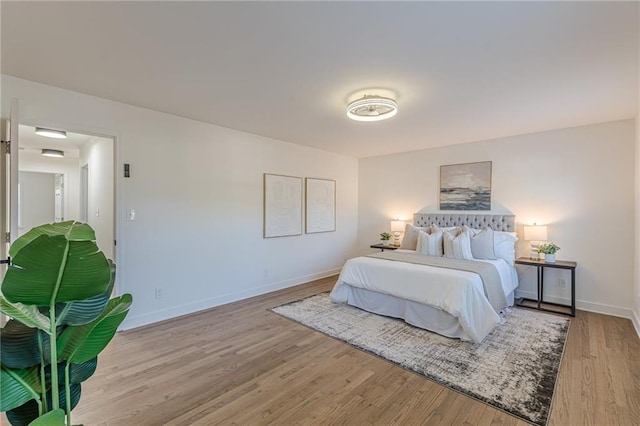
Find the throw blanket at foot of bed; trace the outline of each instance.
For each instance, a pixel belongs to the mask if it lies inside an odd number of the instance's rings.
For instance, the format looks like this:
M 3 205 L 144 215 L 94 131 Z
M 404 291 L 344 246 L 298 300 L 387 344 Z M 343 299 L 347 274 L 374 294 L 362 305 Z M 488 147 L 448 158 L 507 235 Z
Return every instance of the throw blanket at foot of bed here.
M 427 256 L 413 253 L 395 252 L 383 252 L 367 256 L 367 257 L 383 259 L 393 261 L 398 261 L 429 266 L 472 272 L 478 274 L 482 280 L 484 288 L 484 292 L 494 310 L 498 313 L 507 307 L 508 303 L 496 268 L 493 264 L 472 260 L 466 260 L 432 256 Z

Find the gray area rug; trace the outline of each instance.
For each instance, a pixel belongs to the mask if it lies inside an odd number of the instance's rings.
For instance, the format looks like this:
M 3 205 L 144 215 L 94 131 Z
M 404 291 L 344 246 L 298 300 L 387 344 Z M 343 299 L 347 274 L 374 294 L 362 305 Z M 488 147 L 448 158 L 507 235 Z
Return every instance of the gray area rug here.
M 569 319 L 524 309 L 514 308 L 504 315 L 504 323 L 499 325 L 479 344 L 452 339 L 409 325 L 403 321 L 370 313 L 348 305 L 332 303 L 328 293 L 322 293 L 302 300 L 275 307 L 272 311 L 363 350 L 372 353 L 452 389 L 479 400 L 533 424 L 546 425 L 549 416 L 558 372 L 570 323 Z

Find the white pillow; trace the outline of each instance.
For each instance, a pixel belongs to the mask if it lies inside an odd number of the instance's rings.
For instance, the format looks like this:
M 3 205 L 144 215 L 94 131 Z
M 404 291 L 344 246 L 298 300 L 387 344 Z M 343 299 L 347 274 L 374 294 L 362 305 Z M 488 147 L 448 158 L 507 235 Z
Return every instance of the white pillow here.
M 470 239 L 471 241 L 471 251 L 474 259 L 481 259 L 496 260 L 496 256 L 494 246 L 494 232 L 491 227 L 487 226 L 482 230 L 471 235 Z
M 406 224 L 403 238 L 400 247 L 402 249 L 416 250 L 418 237 L 420 231 L 425 231 L 429 228 L 423 228 L 414 226 L 410 224 Z
M 496 258 L 503 259 L 513 266 L 515 259 L 515 244 L 518 240 L 517 234 L 515 232 L 499 231 L 493 231 L 494 234 L 493 239 L 493 250 L 495 255 L 494 259 Z M 472 236 L 482 232 L 482 230 L 474 229 L 470 228 L 463 224 L 463 228 L 468 229 L 472 234 Z
M 513 266 L 515 259 L 515 243 L 519 240 L 516 234 L 512 232 L 498 231 L 494 231 L 494 251 L 497 258 L 503 259 Z
M 435 230 L 434 227 L 430 228 L 431 234 L 424 231 L 419 231 L 418 241 L 417 242 L 416 253 L 421 254 L 432 256 L 443 256 L 443 232 L 435 226 Z
M 457 230 L 443 232 L 444 256 L 448 258 L 460 259 L 473 260 L 473 256 L 471 251 L 470 232 L 462 227 Z

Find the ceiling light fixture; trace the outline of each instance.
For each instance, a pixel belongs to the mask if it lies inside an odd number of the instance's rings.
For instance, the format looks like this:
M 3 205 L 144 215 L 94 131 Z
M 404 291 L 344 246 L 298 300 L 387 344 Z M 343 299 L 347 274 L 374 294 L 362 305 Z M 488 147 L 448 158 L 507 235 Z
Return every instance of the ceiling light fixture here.
M 41 155 L 49 157 L 53 157 L 60 158 L 64 157 L 64 151 L 60 150 L 50 149 L 42 149 L 41 154 Z
M 45 136 L 45 137 L 61 139 L 67 138 L 67 135 L 65 131 L 49 129 L 38 127 L 35 128 L 35 133 L 41 136 Z
M 398 105 L 396 101 L 390 98 L 372 95 L 366 95 L 361 98 L 349 103 L 347 107 L 347 115 L 350 119 L 358 121 L 378 121 L 390 118 L 396 115 L 398 110 Z

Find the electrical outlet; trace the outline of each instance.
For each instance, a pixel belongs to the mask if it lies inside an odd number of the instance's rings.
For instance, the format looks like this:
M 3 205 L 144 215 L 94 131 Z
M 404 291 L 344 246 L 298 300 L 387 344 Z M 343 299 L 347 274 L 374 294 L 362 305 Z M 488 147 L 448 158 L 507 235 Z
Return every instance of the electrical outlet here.
M 163 299 L 163 288 L 156 288 L 155 291 L 155 299 Z

